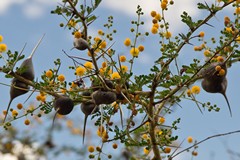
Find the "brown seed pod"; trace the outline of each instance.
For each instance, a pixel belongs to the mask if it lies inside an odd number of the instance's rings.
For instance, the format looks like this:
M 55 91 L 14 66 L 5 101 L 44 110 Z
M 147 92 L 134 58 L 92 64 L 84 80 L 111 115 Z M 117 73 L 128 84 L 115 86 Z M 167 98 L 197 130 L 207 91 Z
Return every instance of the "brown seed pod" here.
M 74 44 L 73 42 L 74 48 L 75 48 L 79 50 L 86 50 L 88 47 L 88 43 L 85 39 L 81 38 L 74 38 Z
M 218 63 L 213 63 L 208 67 L 207 68 L 200 71 L 200 75 L 203 76 L 203 79 L 201 84 L 203 89 L 207 92 L 212 93 L 219 93 L 223 95 L 227 103 L 229 110 L 231 116 L 232 116 L 232 112 L 231 109 L 230 104 L 226 95 L 227 83 L 227 77 L 226 79 L 227 70 L 226 63 L 224 62 L 216 62 Z M 225 74 L 224 75 L 220 75 L 218 70 L 217 72 L 216 68 L 218 66 L 220 66 L 225 72 Z
M 96 105 L 105 104 L 110 104 L 114 102 L 114 100 L 115 102 L 117 98 L 115 93 L 110 91 L 103 91 L 100 90 L 93 92 L 92 97 L 93 100 Z
M 88 116 L 92 114 L 97 112 L 99 110 L 98 106 L 94 105 L 96 104 L 92 102 L 85 102 L 87 103 L 82 103 L 81 106 L 81 110 L 84 114 L 85 115 L 84 119 L 84 123 L 83 136 L 83 143 L 84 145 L 85 133 L 87 120 Z
M 56 98 L 53 104 L 54 107 L 58 114 L 62 115 L 66 115 L 70 113 L 73 110 L 74 104 L 72 100 L 72 99 L 67 96 L 61 96 L 57 98 Z

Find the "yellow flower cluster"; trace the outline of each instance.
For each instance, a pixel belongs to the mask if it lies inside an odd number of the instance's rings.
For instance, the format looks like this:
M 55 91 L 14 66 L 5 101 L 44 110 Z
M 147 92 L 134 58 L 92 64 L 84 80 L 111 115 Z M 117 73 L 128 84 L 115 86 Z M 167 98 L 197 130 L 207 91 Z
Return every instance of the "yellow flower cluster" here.
M 93 69 L 93 65 L 92 62 L 86 62 L 84 65 L 86 69 L 90 70 Z
M 76 68 L 76 75 L 81 76 L 83 76 L 85 74 L 86 70 L 84 67 L 79 66 L 79 67 Z
M 138 48 L 131 48 L 130 53 L 133 57 L 137 57 L 138 56 L 140 51 L 139 50 Z
M 111 76 L 112 79 L 120 79 L 121 77 L 118 72 L 113 72 Z
M 0 53 L 5 52 L 7 49 L 7 45 L 3 43 L 0 43 Z M 0 36 L 0 42 L 4 41 L 3 40 L 3 36 L 1 34 Z
M 61 82 L 65 81 L 65 76 L 63 74 L 59 74 L 61 75 L 58 75 L 58 80 Z
M 130 46 L 131 45 L 131 41 L 130 38 L 126 38 L 124 42 L 125 47 L 126 46 Z
M 191 92 L 194 94 L 199 94 L 200 92 L 200 87 L 198 86 L 194 86 L 191 88 Z
M 47 70 L 49 71 L 46 71 L 45 75 L 47 76 L 45 77 L 51 78 L 53 76 L 53 72 L 51 70 Z

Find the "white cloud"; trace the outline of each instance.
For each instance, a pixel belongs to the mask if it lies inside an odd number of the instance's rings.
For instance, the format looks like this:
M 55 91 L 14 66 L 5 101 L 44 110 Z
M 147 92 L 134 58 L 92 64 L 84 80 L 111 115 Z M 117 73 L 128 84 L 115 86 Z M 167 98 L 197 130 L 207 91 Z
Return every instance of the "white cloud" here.
M 27 18 L 34 19 L 40 17 L 44 14 L 44 9 L 43 7 L 39 7 L 39 5 L 35 3 L 31 3 L 33 4 L 26 4 L 22 10 L 24 14 Z
M 1 0 L 0 3 L 0 15 L 1 15 L 7 12 L 10 7 L 16 4 L 20 5 L 18 4 L 23 4 L 23 3 L 27 1 L 25 0 Z

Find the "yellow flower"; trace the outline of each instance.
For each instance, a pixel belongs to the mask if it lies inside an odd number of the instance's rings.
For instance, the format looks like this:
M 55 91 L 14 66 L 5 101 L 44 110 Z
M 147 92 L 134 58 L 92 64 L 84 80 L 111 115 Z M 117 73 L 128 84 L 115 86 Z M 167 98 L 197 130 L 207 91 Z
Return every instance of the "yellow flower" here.
M 160 117 L 159 120 L 159 121 L 162 125 L 165 121 L 165 118 L 164 117 Z
M 221 56 L 218 56 L 217 59 L 218 62 L 223 62 L 224 60 L 225 59 Z
M 164 35 L 167 39 L 171 38 L 172 35 L 171 32 L 167 31 Z
M 106 48 L 107 44 L 106 40 L 105 42 L 104 40 L 102 43 L 101 41 L 100 48 Z
M 164 153 L 170 153 L 171 152 L 171 148 L 167 147 L 164 149 Z
M 51 70 L 47 70 L 49 71 L 46 71 L 45 75 L 47 76 L 45 77 L 51 78 L 53 76 L 53 72 Z
M 5 44 L 0 44 L 0 52 L 5 52 L 7 49 L 7 45 Z
M 96 42 L 98 42 L 102 39 L 99 37 L 95 37 L 94 40 Z
M 240 45 L 240 37 L 239 35 L 236 39 L 237 43 L 239 43 Z
M 126 56 L 120 56 L 119 60 L 120 58 L 120 62 L 125 62 L 126 60 Z
M 61 83 L 62 82 L 65 80 L 65 76 L 63 74 L 59 74 L 61 75 L 58 75 L 58 79 Z
M 161 4 L 161 7 L 163 10 L 167 8 L 167 4 L 164 0 Z
M 15 117 L 18 115 L 18 111 L 16 110 L 12 110 L 12 116 Z
M 107 67 L 107 62 L 103 61 L 105 62 L 102 62 L 102 66 L 103 68 Z
M 71 19 L 68 24 L 70 27 L 75 27 L 76 25 L 76 24 L 75 20 Z
M 151 31 L 153 34 L 157 34 L 158 32 L 158 28 L 154 27 L 152 27 Z
M 227 16 L 224 17 L 224 23 L 226 27 L 230 22 L 230 18 Z
M 17 107 L 20 111 L 23 107 L 22 103 L 18 103 L 17 106 Z
M 87 70 L 83 67 L 80 66 L 76 68 L 76 75 L 81 76 L 83 76 L 86 71 Z
M 157 23 L 153 24 L 153 27 L 156 27 L 158 29 L 159 28 L 159 24 Z
M 90 153 L 94 152 L 95 149 L 94 146 L 90 146 L 89 145 L 88 150 Z
M 125 47 L 126 46 L 130 46 L 131 45 L 131 41 L 130 38 L 126 38 L 124 42 Z
M 30 124 L 30 120 L 28 119 L 27 118 L 24 122 L 25 125 L 29 125 Z
M 199 37 L 204 37 L 205 34 L 202 30 L 199 34 Z
M 147 154 L 145 155 L 149 154 L 149 150 L 145 147 L 143 150 L 144 154 Z
M 98 30 L 98 34 L 100 35 L 104 35 L 104 32 L 102 30 Z
M 209 57 L 211 56 L 211 54 L 209 50 L 205 50 L 204 52 L 204 56 Z
M 188 143 L 192 143 L 193 141 L 193 139 L 190 135 L 187 139 Z
M 187 94 L 189 98 L 192 93 L 190 89 L 188 89 L 186 93 L 187 93 Z
M 137 48 L 131 48 L 130 53 L 133 57 L 137 57 L 139 54 L 139 49 Z
M 149 137 L 147 134 L 143 134 L 142 137 L 145 141 L 146 140 L 150 138 Z
M 143 45 L 139 45 L 138 48 L 140 52 L 144 51 L 144 46 Z
M 232 33 L 232 28 L 230 27 L 226 27 L 225 30 L 230 33 Z
M 87 62 L 83 65 L 87 68 L 85 69 L 93 69 L 93 65 L 92 62 Z
M 81 33 L 78 31 L 77 30 L 74 34 L 74 37 L 78 39 L 81 38 Z
M 218 74 L 220 75 L 218 76 L 224 76 L 226 73 L 224 69 L 221 69 Z
M 1 34 L 0 36 L 0 42 L 4 41 L 3 40 L 3 36 Z
M 150 13 L 152 17 L 155 17 L 157 13 L 156 11 L 151 11 L 151 13 Z
M 158 20 L 162 19 L 161 18 L 161 16 L 158 12 L 158 14 L 156 14 L 154 18 Z
M 240 14 L 240 7 L 237 7 L 235 11 L 236 14 Z
M 111 76 L 112 79 L 120 79 L 121 78 L 118 72 L 113 72 Z
M 216 71 L 220 71 L 222 69 L 221 66 L 217 65 L 215 68 Z
M 124 65 L 122 65 L 121 68 L 122 72 L 125 73 L 128 71 L 128 67 Z
M 199 94 L 200 92 L 200 87 L 198 86 L 194 86 L 191 88 L 191 92 L 194 94 Z

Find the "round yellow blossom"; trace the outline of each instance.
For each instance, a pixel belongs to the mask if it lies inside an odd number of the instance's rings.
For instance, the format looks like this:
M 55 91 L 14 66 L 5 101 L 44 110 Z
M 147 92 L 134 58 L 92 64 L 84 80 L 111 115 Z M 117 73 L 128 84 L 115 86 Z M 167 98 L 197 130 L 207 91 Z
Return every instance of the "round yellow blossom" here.
M 137 57 L 139 54 L 139 49 L 137 48 L 131 48 L 130 53 L 133 57 Z
M 131 45 L 131 41 L 130 38 L 126 38 L 124 42 L 125 47 L 126 46 L 130 46 Z
M 221 56 L 218 56 L 217 59 L 218 62 L 223 62 L 224 60 L 225 59 Z
M 5 52 L 7 49 L 7 45 L 5 44 L 0 44 L 0 52 Z
M 170 153 L 171 152 L 171 148 L 170 147 L 166 147 L 165 149 L 164 147 L 164 153 Z
M 22 103 L 18 103 L 17 106 L 17 107 L 20 111 L 23 107 Z
M 199 94 L 200 92 L 200 87 L 198 86 L 194 86 L 191 88 L 191 92 L 194 94 Z
M 128 67 L 124 65 L 122 65 L 121 68 L 122 72 L 125 73 L 128 71 Z
M 221 66 L 217 65 L 215 68 L 216 71 L 220 71 L 222 69 Z
M 140 52 L 144 51 L 144 46 L 143 45 L 139 45 L 138 48 Z
M 37 101 L 41 101 L 41 95 L 37 95 L 36 98 Z
M 159 120 L 159 121 L 162 125 L 165 121 L 165 118 L 164 117 L 160 117 Z
M 149 149 L 147 149 L 146 146 L 143 150 L 144 154 L 148 155 L 149 153 Z
M 101 76 L 104 76 L 104 74 L 106 70 L 106 68 L 100 68 L 99 71 Z
M 98 42 L 102 39 L 99 37 L 95 37 L 94 40 L 96 42 Z
M 157 23 L 153 24 L 153 27 L 156 27 L 158 29 L 159 28 L 159 24 Z
M 151 13 L 150 13 L 152 17 L 155 17 L 157 13 L 156 11 L 151 11 Z
M 111 76 L 112 79 L 120 79 L 121 78 L 118 72 L 113 72 Z
M 161 7 L 163 10 L 167 8 L 167 3 L 164 1 L 161 2 Z
M 3 40 L 3 36 L 1 34 L 0 36 L 0 42 L 4 41 Z
M 29 125 L 30 124 L 30 120 L 28 119 L 27 118 L 24 122 L 25 125 Z
M 104 40 L 102 43 L 101 41 L 100 48 L 106 48 L 107 44 L 106 40 L 105 42 Z
M 12 110 L 12 116 L 15 117 L 18 115 L 18 111 L 16 110 Z
M 81 33 L 79 31 L 75 31 L 77 32 L 74 32 L 74 37 L 78 39 L 81 38 Z
M 76 24 L 75 20 L 71 19 L 68 24 L 70 27 L 75 27 L 76 25 Z
M 103 61 L 105 62 L 102 62 L 102 66 L 103 68 L 107 67 L 107 62 Z
M 198 154 L 198 152 L 196 151 L 192 151 L 192 155 L 194 156 L 197 156 Z
M 205 50 L 204 52 L 204 56 L 209 57 L 211 57 L 211 54 L 209 50 Z
M 126 60 L 126 56 L 122 56 L 124 55 L 120 56 L 119 60 L 120 58 L 120 62 L 125 62 Z
M 186 93 L 187 93 L 188 97 L 190 97 L 192 93 L 190 89 L 188 89 Z
M 71 82 L 71 86 L 72 88 L 76 88 L 78 86 L 75 82 Z
M 113 143 L 112 147 L 114 148 L 112 149 L 117 149 L 118 147 L 119 146 L 115 143 Z
M 90 153 L 94 152 L 95 149 L 94 146 L 90 146 L 89 145 L 88 150 Z
M 188 143 L 192 143 L 193 141 L 193 139 L 190 135 L 187 139 Z
M 203 49 L 202 46 L 194 46 L 194 51 L 201 51 Z
M 227 16 L 224 17 L 224 23 L 226 27 L 230 22 L 230 18 Z
M 161 15 L 158 13 L 153 17 L 157 20 L 160 20 L 161 19 Z
M 65 81 L 65 76 L 63 74 L 59 74 L 61 75 L 58 75 L 58 80 L 61 82 Z
M 87 68 L 85 69 L 93 69 L 93 65 L 92 62 L 87 62 L 83 65 Z
M 226 32 L 232 33 L 232 28 L 231 27 L 227 27 L 225 28 Z
M 167 31 L 164 35 L 167 39 L 171 38 L 172 35 L 171 32 Z
M 240 45 L 240 37 L 239 35 L 236 39 L 237 43 L 239 43 Z
M 51 78 L 53 76 L 53 72 L 51 70 L 47 70 L 49 71 L 46 71 L 45 76 L 49 78 Z
M 146 140 L 150 138 L 149 137 L 147 134 L 143 134 L 142 137 L 145 141 Z
M 152 27 L 151 31 L 153 34 L 157 34 L 158 32 L 158 28 L 154 27 Z
M 86 70 L 84 67 L 80 66 L 76 68 L 76 75 L 81 76 L 83 76 L 85 74 Z
M 46 96 L 41 96 L 41 101 L 44 102 L 46 101 Z
M 219 76 L 224 76 L 226 73 L 224 69 L 221 69 L 219 72 Z
M 240 14 L 240 7 L 237 7 L 235 11 L 236 14 Z
M 98 34 L 100 35 L 104 35 L 104 32 L 102 30 L 98 30 Z
M 204 37 L 205 34 L 202 30 L 199 34 L 199 37 Z
M 61 93 L 66 94 L 67 90 L 65 89 L 61 89 L 60 91 Z

